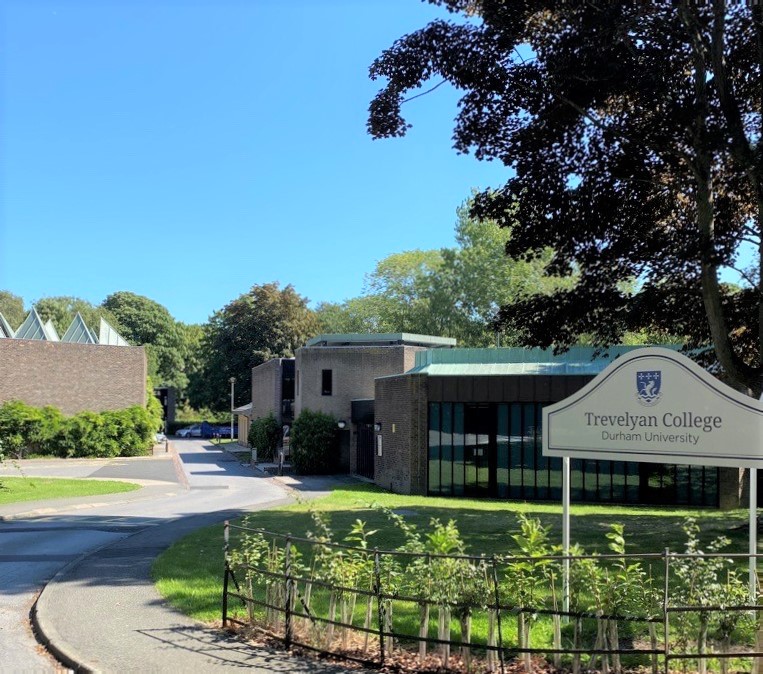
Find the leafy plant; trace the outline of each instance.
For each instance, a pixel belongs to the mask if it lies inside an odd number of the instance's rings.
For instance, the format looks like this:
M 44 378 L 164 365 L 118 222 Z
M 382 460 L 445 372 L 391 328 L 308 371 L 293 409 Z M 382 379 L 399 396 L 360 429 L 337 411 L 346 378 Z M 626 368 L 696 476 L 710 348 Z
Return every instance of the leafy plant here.
M 303 409 L 293 424 L 291 432 L 291 459 L 298 474 L 329 474 L 337 471 L 339 464 L 339 449 L 337 423 L 333 416 L 319 412 Z
M 256 448 L 258 460 L 272 460 L 275 456 L 279 444 L 282 438 L 282 429 L 272 412 L 265 417 L 252 421 L 248 436 L 248 441 L 251 447 Z

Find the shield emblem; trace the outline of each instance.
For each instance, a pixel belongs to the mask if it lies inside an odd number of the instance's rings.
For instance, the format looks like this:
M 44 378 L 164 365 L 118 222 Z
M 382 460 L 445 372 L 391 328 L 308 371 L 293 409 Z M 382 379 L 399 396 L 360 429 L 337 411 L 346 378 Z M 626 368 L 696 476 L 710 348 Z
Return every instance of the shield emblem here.
M 638 371 L 636 375 L 637 393 L 637 398 L 640 403 L 647 406 L 651 406 L 657 404 L 660 400 L 662 396 L 661 389 L 661 371 Z

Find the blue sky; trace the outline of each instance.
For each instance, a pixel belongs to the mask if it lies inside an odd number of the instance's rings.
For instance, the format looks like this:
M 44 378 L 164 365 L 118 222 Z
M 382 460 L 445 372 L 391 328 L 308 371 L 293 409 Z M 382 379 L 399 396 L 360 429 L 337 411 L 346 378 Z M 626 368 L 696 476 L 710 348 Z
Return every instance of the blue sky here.
M 420 27 L 443 12 L 414 0 L 256 0 L 201 2 L 174 0 L 77 1 L 5 0 L 2 11 L 2 64 L 0 72 L 0 285 L 30 301 L 49 295 L 75 295 L 96 303 L 110 293 L 128 289 L 162 302 L 180 320 L 199 323 L 252 285 L 274 281 L 291 284 L 312 302 L 344 300 L 360 293 L 365 275 L 386 255 L 404 250 L 452 245 L 455 210 L 474 187 L 498 186 L 506 180 L 506 168 L 455 154 L 451 141 L 457 94 L 445 88 L 409 104 L 408 115 L 414 127 L 406 139 L 374 141 L 366 133 L 367 106 L 380 84 L 368 80 L 370 62 L 397 38 Z

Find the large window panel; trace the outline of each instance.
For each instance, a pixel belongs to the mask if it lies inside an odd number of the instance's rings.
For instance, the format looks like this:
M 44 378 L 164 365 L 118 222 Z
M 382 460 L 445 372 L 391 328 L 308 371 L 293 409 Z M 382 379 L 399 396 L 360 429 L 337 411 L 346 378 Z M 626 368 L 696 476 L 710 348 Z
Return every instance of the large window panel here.
M 509 496 L 513 499 L 518 499 L 523 497 L 522 486 L 522 446 L 521 409 L 519 405 L 515 404 L 510 406 L 510 443 L 509 484 Z
M 509 434 L 509 408 L 508 404 L 500 404 L 497 406 L 496 471 L 497 495 L 500 498 L 508 498 L 510 494 L 509 489 L 509 469 L 510 457 Z
M 457 496 L 462 496 L 464 492 L 464 407 L 463 403 L 455 403 L 453 414 L 453 493 Z
M 429 465 L 428 469 L 429 483 L 428 491 L 431 494 L 439 495 L 441 493 L 440 480 L 440 407 L 439 403 L 430 403 L 429 410 Z
M 453 468 L 453 453 L 452 440 L 453 418 L 453 403 L 442 403 L 441 410 L 441 432 L 440 437 L 441 455 L 440 478 L 441 493 L 444 495 L 451 495 L 453 480 L 452 476 Z

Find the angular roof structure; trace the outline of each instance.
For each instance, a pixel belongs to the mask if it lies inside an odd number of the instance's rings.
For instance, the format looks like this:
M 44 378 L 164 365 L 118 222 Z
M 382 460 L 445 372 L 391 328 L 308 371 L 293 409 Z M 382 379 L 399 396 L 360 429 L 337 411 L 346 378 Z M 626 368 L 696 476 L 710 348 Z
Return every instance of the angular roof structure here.
M 0 312 L 0 338 L 13 338 L 15 333 L 8 322 Z
M 129 346 L 129 344 L 106 320 L 101 317 L 100 324 L 98 343 L 107 345 L 122 346 Z
M 51 339 L 52 335 L 46 327 L 36 310 L 33 307 L 30 312 L 16 331 L 14 337 L 17 339 L 31 339 L 51 341 L 58 341 L 58 336 L 55 334 L 55 339 Z
M 56 329 L 51 318 L 43 326 L 46 336 L 49 341 L 60 341 L 60 339 Z
M 95 336 L 85 323 L 79 311 L 61 339 L 62 342 L 92 344 L 99 343 Z

